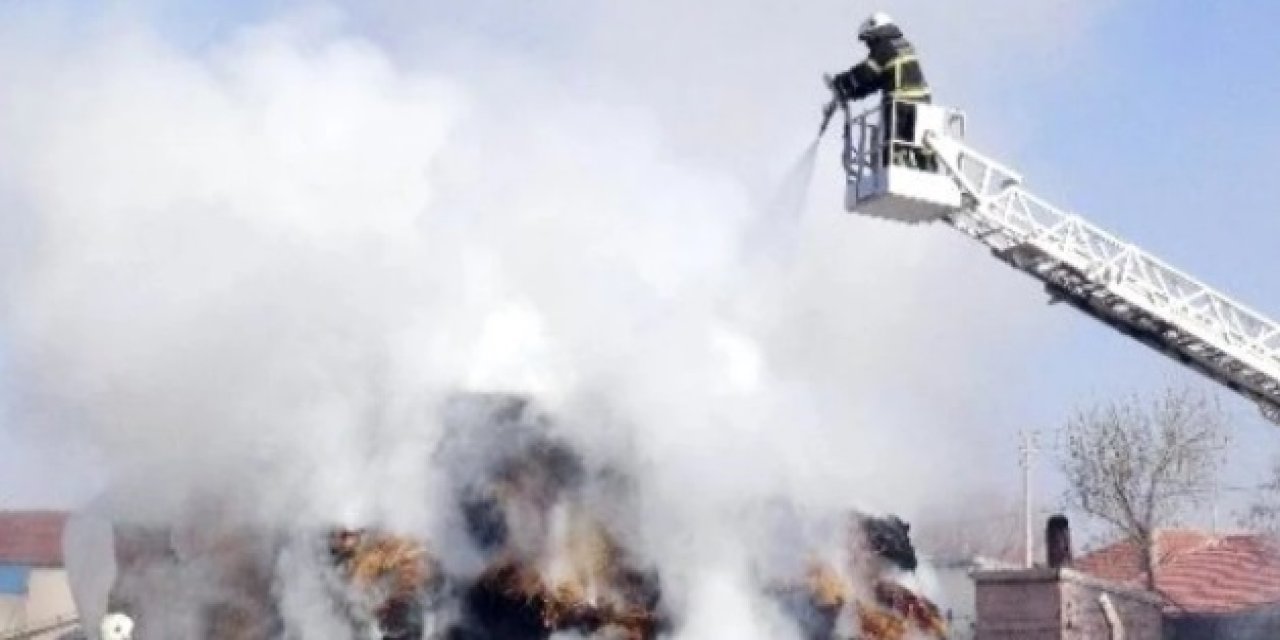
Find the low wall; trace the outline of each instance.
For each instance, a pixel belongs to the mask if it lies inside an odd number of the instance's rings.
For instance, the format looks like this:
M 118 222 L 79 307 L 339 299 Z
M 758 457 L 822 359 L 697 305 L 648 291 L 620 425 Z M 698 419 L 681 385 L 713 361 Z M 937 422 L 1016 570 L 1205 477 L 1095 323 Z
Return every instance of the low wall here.
M 1068 569 L 1028 569 L 975 572 L 974 577 L 976 585 L 977 640 L 1097 640 L 1111 637 L 1101 600 L 1104 593 L 1116 610 L 1124 626 L 1124 640 L 1161 640 L 1163 634 L 1160 601 L 1154 594 L 1098 580 Z

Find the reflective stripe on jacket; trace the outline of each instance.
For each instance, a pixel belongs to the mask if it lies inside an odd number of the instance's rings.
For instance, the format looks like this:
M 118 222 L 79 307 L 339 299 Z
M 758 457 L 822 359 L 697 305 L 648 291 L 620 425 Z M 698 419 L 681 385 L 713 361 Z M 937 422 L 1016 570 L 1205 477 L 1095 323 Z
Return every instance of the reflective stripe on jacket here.
M 836 89 L 845 99 L 858 100 L 879 91 L 883 93 L 886 99 L 921 100 L 930 98 L 930 90 L 924 76 L 922 67 L 913 47 L 896 27 L 891 25 L 867 40 L 870 51 L 867 59 L 833 79 Z

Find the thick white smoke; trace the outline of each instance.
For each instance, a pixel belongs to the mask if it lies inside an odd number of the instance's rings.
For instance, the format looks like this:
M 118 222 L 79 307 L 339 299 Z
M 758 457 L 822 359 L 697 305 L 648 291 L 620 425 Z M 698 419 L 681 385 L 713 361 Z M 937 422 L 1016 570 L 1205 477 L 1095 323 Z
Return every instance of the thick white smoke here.
M 784 494 L 815 508 L 858 504 L 912 514 L 973 467 L 960 426 L 988 414 L 971 406 L 974 393 L 1000 378 L 1024 323 L 1003 299 L 1014 285 L 976 261 L 955 263 L 959 241 L 839 216 L 831 186 L 818 191 L 791 262 L 769 262 L 741 252 L 767 190 L 750 181 L 785 166 L 813 126 L 771 118 L 815 118 L 817 74 L 852 62 L 846 27 L 817 54 L 797 52 L 810 42 L 772 29 L 800 18 L 854 23 L 853 11 L 832 3 L 777 23 L 790 9 L 673 3 L 601 10 L 562 2 L 539 15 L 563 44 L 522 55 L 520 39 L 494 47 L 483 33 L 412 15 L 422 27 L 385 33 L 408 9 L 312 12 L 236 28 L 197 48 L 178 46 L 138 19 L 81 22 L 14 10 L 0 30 L 0 195 L 4 237 L 22 239 L 2 266 L 10 387 L 25 426 L 93 442 L 111 484 L 131 488 L 104 509 L 136 517 L 175 515 L 194 494 L 236 492 L 241 517 L 306 523 L 371 522 L 422 531 L 438 526 L 430 456 L 438 400 L 457 388 L 533 391 L 563 417 L 566 431 L 584 450 L 640 471 L 645 547 L 672 578 L 673 596 L 688 607 L 686 637 L 778 637 L 744 586 L 749 544 L 733 544 L 737 514 L 758 500 Z M 998 317 L 1003 333 L 964 329 Z M 730 634 L 715 625 L 729 618 L 748 627 Z M 590 58 L 565 65 L 555 55 Z M 440 36 L 427 45 L 409 35 Z

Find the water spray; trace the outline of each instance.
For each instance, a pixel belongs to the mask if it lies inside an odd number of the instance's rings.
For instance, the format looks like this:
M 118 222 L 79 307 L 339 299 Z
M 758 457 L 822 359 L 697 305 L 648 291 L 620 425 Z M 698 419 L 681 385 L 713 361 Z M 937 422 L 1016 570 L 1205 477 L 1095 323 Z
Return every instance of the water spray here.
M 783 176 L 772 198 L 764 209 L 761 217 L 748 232 L 747 249 L 753 256 L 766 255 L 788 264 L 795 256 L 798 239 L 800 220 L 806 205 L 809 188 L 815 172 L 820 143 L 837 110 L 844 111 L 846 124 L 849 120 L 847 103 L 836 89 L 832 75 L 824 75 L 824 83 L 832 94 L 830 101 L 823 107 L 821 123 L 816 137 L 800 154 Z

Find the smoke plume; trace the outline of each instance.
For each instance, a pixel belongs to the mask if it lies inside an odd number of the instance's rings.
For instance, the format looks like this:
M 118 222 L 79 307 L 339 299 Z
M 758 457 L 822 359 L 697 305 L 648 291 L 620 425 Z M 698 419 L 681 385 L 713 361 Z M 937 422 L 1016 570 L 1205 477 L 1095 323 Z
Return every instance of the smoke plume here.
M 323 8 L 236 24 L 193 46 L 134 10 L 89 17 L 25 7 L 5 8 L 0 29 L 0 202 L 7 255 L 0 268 L 9 396 L 22 429 L 92 444 L 95 468 L 82 475 L 108 489 L 94 510 L 139 522 L 188 518 L 193 505 L 214 503 L 229 521 L 319 527 L 369 524 L 447 538 L 442 464 L 427 463 L 440 445 L 443 402 L 458 390 L 528 392 L 557 417 L 556 430 L 592 460 L 626 469 L 638 479 L 635 542 L 669 579 L 672 599 L 685 609 L 680 637 L 778 637 L 777 622 L 744 583 L 758 557 L 740 518 L 763 501 L 784 495 L 803 509 L 919 510 L 972 466 L 959 428 L 986 415 L 972 395 L 1001 377 L 1027 324 L 1016 305 L 988 310 L 1015 285 L 966 255 L 961 241 L 838 215 L 834 149 L 805 219 L 789 221 L 784 246 L 750 243 L 780 169 L 806 144 L 822 100 L 817 73 L 851 63 L 849 9 L 768 7 L 730 12 L 728 3 L 663 3 L 604 8 L 564 1 L 511 18 L 512 34 L 484 23 L 493 2 L 466 8 Z M 785 46 L 756 47 L 775 24 L 830 23 L 833 15 L 848 22 L 814 52 L 790 35 Z M 286 597 L 300 629 L 310 628 L 306 578 Z M 961 327 L 996 322 L 1006 330 L 995 341 Z

